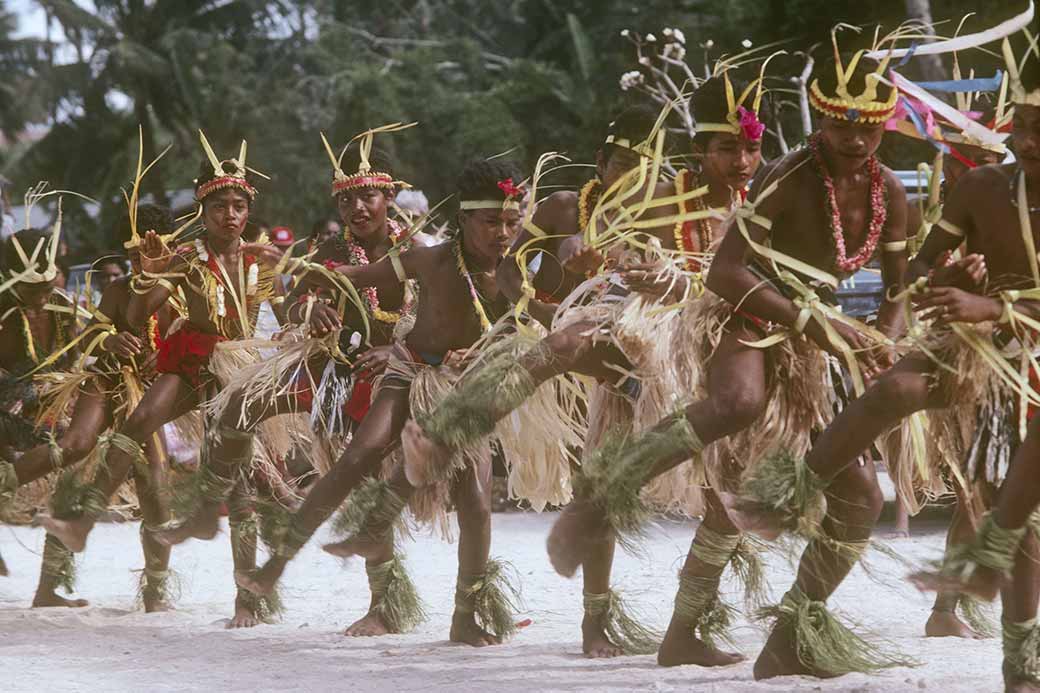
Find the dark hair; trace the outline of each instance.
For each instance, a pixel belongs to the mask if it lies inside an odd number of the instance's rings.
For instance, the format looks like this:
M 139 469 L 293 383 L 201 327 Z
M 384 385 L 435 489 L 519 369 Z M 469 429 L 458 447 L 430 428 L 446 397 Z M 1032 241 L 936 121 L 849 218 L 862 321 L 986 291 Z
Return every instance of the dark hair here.
M 862 55 L 849 79 L 848 87 L 849 93 L 855 96 L 862 93 L 866 87 L 866 76 L 876 72 L 880 65 L 876 60 Z M 814 79 L 818 80 L 820 89 L 825 96 L 832 97 L 836 94 L 837 87 L 836 64 L 832 54 L 828 59 L 822 61 L 814 71 Z M 892 87 L 877 80 L 876 100 L 880 102 L 887 101 L 892 92 Z M 854 56 L 849 54 L 841 54 L 842 63 L 846 68 Z
M 615 116 L 614 120 L 610 123 L 604 138 L 604 142 L 610 135 L 617 139 L 628 139 L 634 144 L 645 141 L 651 133 L 660 115 L 659 111 L 645 104 L 636 104 L 627 107 Z M 601 149 L 605 163 L 609 163 L 610 159 L 617 147 L 609 144 L 604 144 Z
M 19 273 L 31 268 L 24 266 L 15 248 L 15 238 L 21 246 L 26 256 L 30 258 L 38 243 L 43 239 L 43 248 L 37 257 L 34 269 L 41 273 L 47 269 L 47 246 L 50 241 L 50 230 L 37 229 L 33 228 L 19 231 L 4 240 L 0 257 L 0 261 L 4 270 L 13 273 Z
M 694 92 L 690 100 L 690 107 L 695 123 L 726 123 L 729 112 L 729 105 L 726 93 L 725 81 L 724 77 L 714 77 L 704 82 Z M 713 131 L 697 132 L 692 141 L 703 149 L 707 147 L 712 137 L 718 133 Z M 731 71 L 729 78 L 734 94 L 734 98 L 739 98 L 740 94 L 747 88 L 747 83 L 734 76 Z M 750 96 L 746 107 L 750 109 L 752 105 Z M 761 112 L 758 117 L 763 118 Z
M 146 204 L 139 204 L 137 210 L 137 223 L 138 233 L 142 235 L 147 231 L 152 230 L 161 235 L 170 233 L 174 225 L 174 220 L 171 210 L 165 206 L 150 203 Z M 117 228 L 117 242 L 121 245 L 129 241 L 131 236 L 128 217 L 123 217 Z
M 510 178 L 517 186 L 522 181 L 523 175 L 518 165 L 513 161 L 502 158 L 497 158 L 490 160 L 472 160 L 464 168 L 457 180 L 458 200 L 503 200 L 507 197 L 497 183 Z
M 374 146 L 367 157 L 372 171 L 391 175 L 393 178 L 396 166 L 392 156 L 385 150 Z M 356 172 L 360 164 L 360 147 L 357 141 L 348 146 L 342 158 L 341 167 L 345 174 L 349 176 Z
M 202 186 L 216 178 L 221 177 L 214 173 L 212 164 L 208 160 L 204 160 L 200 163 L 199 172 L 194 184 L 194 190 L 197 192 Z M 222 162 L 223 175 L 230 175 L 236 173 L 235 165 L 231 162 Z M 245 177 L 246 182 L 251 186 L 255 188 L 257 187 L 256 177 L 251 172 L 247 171 Z

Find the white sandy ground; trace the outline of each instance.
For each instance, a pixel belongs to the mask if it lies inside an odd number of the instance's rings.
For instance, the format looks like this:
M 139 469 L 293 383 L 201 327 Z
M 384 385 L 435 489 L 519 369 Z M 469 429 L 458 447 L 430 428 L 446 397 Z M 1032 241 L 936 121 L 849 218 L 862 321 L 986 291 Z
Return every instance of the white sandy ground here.
M 134 609 L 131 570 L 142 566 L 136 523 L 98 526 L 80 562 L 80 594 L 93 602 L 83 610 L 29 610 L 44 537 L 41 529 L 0 527 L 0 548 L 14 575 L 0 579 L 0 691 L 326 691 L 518 691 L 708 691 L 718 693 L 750 691 L 999 691 L 999 640 L 926 639 L 922 635 L 931 600 L 901 580 L 906 570 L 890 559 L 873 554 L 873 563 L 887 578 L 885 585 L 872 581 L 858 567 L 830 602 L 922 662 L 917 668 L 897 668 L 875 676 L 855 674 L 824 682 L 800 677 L 754 683 L 750 664 L 764 639 L 762 632 L 742 619 L 736 632 L 739 647 L 751 660 L 725 669 L 659 668 L 652 656 L 584 660 L 580 650 L 581 582 L 557 577 L 545 557 L 544 542 L 554 515 L 495 514 L 492 552 L 519 567 L 530 625 L 507 645 L 479 650 L 446 642 L 456 570 L 455 547 L 425 535 L 406 545 L 409 564 L 431 616 L 415 633 L 372 639 L 347 639 L 341 629 L 366 610 L 368 598 L 362 561 L 342 562 L 320 551 L 321 532 L 290 567 L 282 582 L 287 611 L 281 623 L 242 631 L 224 630 L 234 596 L 227 533 L 210 542 L 191 542 L 174 549 L 173 564 L 185 580 L 177 612 L 147 615 Z M 689 546 L 693 523 L 665 523 L 653 532 L 646 557 L 617 554 L 615 581 L 653 625 L 664 628 L 670 612 L 679 562 Z M 926 559 L 940 554 L 943 528 L 932 525 L 925 534 L 891 544 L 907 559 Z M 790 585 L 792 568 L 776 555 L 769 560 L 771 584 L 778 595 Z

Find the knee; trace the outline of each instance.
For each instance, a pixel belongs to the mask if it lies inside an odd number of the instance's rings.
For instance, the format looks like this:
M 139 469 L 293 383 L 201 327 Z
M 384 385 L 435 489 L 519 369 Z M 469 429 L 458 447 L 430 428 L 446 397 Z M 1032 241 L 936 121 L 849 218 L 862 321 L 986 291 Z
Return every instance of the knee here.
M 714 399 L 713 403 L 717 416 L 726 424 L 727 428 L 733 431 L 740 431 L 754 424 L 763 415 L 766 405 L 765 395 L 761 391 L 750 388 L 744 388 L 739 390 L 734 390 Z
M 155 432 L 159 426 L 154 425 L 155 414 L 150 407 L 146 405 L 137 407 L 126 420 L 120 429 L 119 433 L 133 440 L 139 444 L 143 444 L 151 434 Z
M 97 439 L 70 432 L 62 440 L 60 444 L 62 455 L 62 465 L 66 466 L 79 461 L 87 457 L 97 443 Z
M 872 524 L 880 517 L 884 503 L 884 496 L 873 472 L 855 462 L 852 468 L 841 476 L 837 483 L 832 484 L 828 497 L 828 503 L 833 515 L 847 520 L 853 518 Z
M 881 416 L 887 418 L 902 418 L 921 409 L 923 405 L 922 401 L 927 395 L 927 390 L 920 376 L 903 373 L 889 373 L 879 379 L 862 397 L 863 405 L 872 416 Z

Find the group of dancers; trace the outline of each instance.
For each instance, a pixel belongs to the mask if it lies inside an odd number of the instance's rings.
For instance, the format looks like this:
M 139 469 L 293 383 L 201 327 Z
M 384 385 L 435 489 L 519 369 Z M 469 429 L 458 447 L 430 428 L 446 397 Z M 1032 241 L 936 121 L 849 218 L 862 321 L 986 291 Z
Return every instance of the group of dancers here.
M 35 606 L 82 606 L 56 592 L 73 586 L 72 560 L 123 485 L 132 480 L 141 512 L 142 602 L 148 612 L 172 604 L 171 545 L 214 538 L 227 511 L 238 588 L 231 627 L 253 626 L 279 611 L 276 587 L 288 563 L 334 513 L 337 538 L 325 551 L 365 559 L 372 605 L 345 633 L 364 637 L 408 631 L 425 617 L 418 593 L 405 568 L 402 538 L 415 523 L 452 534 L 448 510 L 458 518 L 458 574 L 450 639 L 477 647 L 501 643 L 516 630 L 516 590 L 507 564 L 490 557 L 492 459 L 503 460 L 511 496 L 535 509 L 563 507 L 547 541 L 555 571 L 583 577 L 582 650 L 592 658 L 656 652 L 660 665 L 726 666 L 744 658 L 723 648 L 734 610 L 718 591 L 727 565 L 746 583 L 748 605 L 773 624 L 753 672 L 758 679 L 789 675 L 832 676 L 912 663 L 856 634 L 827 610 L 826 601 L 867 549 L 883 504 L 871 451 L 880 450 L 907 506 L 952 493 L 959 502 L 944 562 L 912 577 L 940 594 L 925 630 L 930 636 L 976 636 L 955 607 L 1002 596 L 1003 675 L 1008 690 L 1040 690 L 1037 611 L 1040 547 L 1030 519 L 1039 501 L 1040 423 L 1030 415 L 1040 400 L 1040 273 L 1034 229 L 1040 219 L 1040 59 L 1029 11 L 989 32 L 905 48 L 899 31 L 852 55 L 839 52 L 818 65 L 806 93 L 819 125 L 802 147 L 764 163 L 766 61 L 751 75 L 747 60 L 723 61 L 678 104 L 634 103 L 610 120 L 595 158 L 595 176 L 579 189 L 542 194 L 558 160 L 546 154 L 530 174 L 505 157 L 475 158 L 457 176 L 455 229 L 440 243 L 421 233 L 430 216 L 414 218 L 394 204 L 403 183 L 377 141 L 408 125 L 368 129 L 337 153 L 322 136 L 343 233 L 300 258 L 245 235 L 262 176 L 248 166 L 244 141 L 237 157 L 221 161 L 200 132 L 206 157 L 193 184 L 198 212 L 179 224 L 166 209 L 137 201 L 141 180 L 156 162 L 139 161 L 127 199 L 124 245 L 133 273 L 106 286 L 98 306 L 81 306 L 52 287 L 61 216 L 49 232 L 23 230 L 6 240 L 0 298 L 0 509 L 15 502 L 19 489 L 54 473 L 49 511 L 35 519 L 48 532 Z M 615 545 L 636 545 L 652 513 L 664 511 L 702 518 L 679 576 L 672 619 L 662 637 L 628 614 L 610 583 Z M 996 42 L 1007 65 L 992 81 L 975 77 L 918 85 L 898 73 L 915 52 L 963 51 Z M 927 140 L 937 148 L 928 193 L 910 201 L 898 177 L 876 156 L 883 137 Z M 795 582 L 777 604 L 763 604 L 763 543 L 786 533 L 805 539 Z M 886 295 L 870 325 L 840 312 L 835 295 L 840 282 L 866 267 L 879 267 Z M 172 485 L 163 430 L 171 422 L 201 449 L 197 472 Z M 257 337 L 257 318 L 265 302 L 285 321 L 273 340 Z M 283 461 L 303 446 L 314 470 L 301 481 Z M 257 568 L 258 536 L 270 552 Z

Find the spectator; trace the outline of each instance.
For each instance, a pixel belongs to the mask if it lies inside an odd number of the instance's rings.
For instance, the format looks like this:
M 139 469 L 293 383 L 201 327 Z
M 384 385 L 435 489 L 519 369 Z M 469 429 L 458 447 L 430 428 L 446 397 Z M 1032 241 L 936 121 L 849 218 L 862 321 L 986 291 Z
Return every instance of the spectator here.
M 342 232 L 342 226 L 337 220 L 330 218 L 324 218 L 317 221 L 312 225 L 310 235 L 308 246 L 308 253 L 315 249 L 331 238 L 339 236 Z

